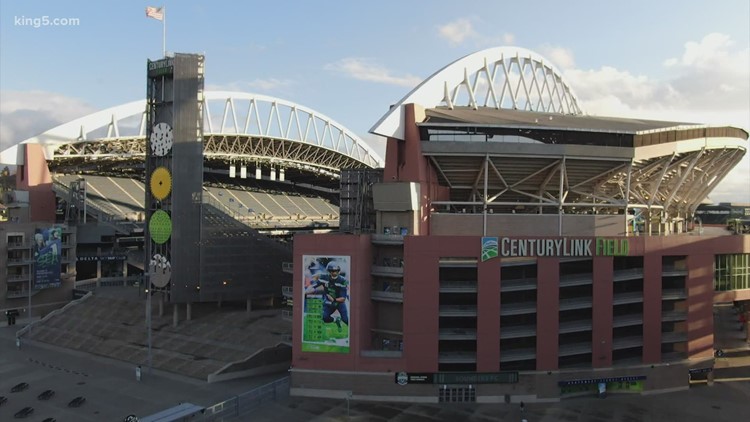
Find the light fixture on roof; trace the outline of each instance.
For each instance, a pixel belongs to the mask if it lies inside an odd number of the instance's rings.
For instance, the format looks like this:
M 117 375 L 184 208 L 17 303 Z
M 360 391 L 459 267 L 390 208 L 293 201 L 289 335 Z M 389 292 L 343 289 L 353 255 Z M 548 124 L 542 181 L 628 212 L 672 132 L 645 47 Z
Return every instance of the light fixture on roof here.
M 247 168 L 245 163 L 243 162 L 242 161 L 240 168 L 240 178 L 242 179 L 246 179 L 247 177 Z
M 285 170 L 282 166 L 279 171 L 279 181 L 285 181 Z
M 235 178 L 236 176 L 236 168 L 234 164 L 235 163 L 230 163 L 229 170 L 229 177 L 231 178 Z

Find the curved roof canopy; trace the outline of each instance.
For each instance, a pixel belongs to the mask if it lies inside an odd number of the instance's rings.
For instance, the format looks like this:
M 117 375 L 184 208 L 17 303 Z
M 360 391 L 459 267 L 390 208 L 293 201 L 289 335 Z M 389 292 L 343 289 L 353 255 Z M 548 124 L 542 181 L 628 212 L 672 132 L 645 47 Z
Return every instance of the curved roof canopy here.
M 558 70 L 541 56 L 529 50 L 515 47 L 496 47 L 474 53 L 457 60 L 441 69 L 428 78 L 398 102 L 370 129 L 371 133 L 393 138 L 403 139 L 404 135 L 403 104 L 416 103 L 425 108 L 464 106 L 473 108 L 484 107 L 578 115 L 583 114 L 575 95 Z
M 204 154 L 229 160 L 271 158 L 301 165 L 308 164 L 333 171 L 346 166 L 383 167 L 383 160 L 372 148 L 354 133 L 332 119 L 309 108 L 282 99 L 261 95 L 238 92 L 204 91 Z M 130 153 L 137 156 L 144 152 L 142 144 L 146 133 L 146 101 L 140 100 L 96 112 L 50 129 L 20 143 L 36 143 L 43 146 L 48 161 L 63 156 L 68 157 L 89 155 L 110 156 Z M 0 153 L 0 163 L 16 165 L 23 162 L 22 150 L 15 145 Z M 111 146 L 124 140 L 130 140 L 121 148 Z

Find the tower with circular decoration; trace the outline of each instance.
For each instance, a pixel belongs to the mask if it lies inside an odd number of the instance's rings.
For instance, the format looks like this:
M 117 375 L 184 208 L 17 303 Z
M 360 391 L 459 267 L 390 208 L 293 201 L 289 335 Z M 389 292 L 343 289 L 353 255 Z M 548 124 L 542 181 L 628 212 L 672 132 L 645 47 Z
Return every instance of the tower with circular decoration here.
M 146 209 L 145 244 L 147 269 L 150 289 L 165 291 L 171 303 L 195 302 L 199 297 L 200 287 L 200 249 L 203 131 L 202 99 L 204 80 L 203 70 L 204 56 L 191 54 L 177 54 L 160 60 L 147 62 L 146 165 L 146 184 L 145 199 Z

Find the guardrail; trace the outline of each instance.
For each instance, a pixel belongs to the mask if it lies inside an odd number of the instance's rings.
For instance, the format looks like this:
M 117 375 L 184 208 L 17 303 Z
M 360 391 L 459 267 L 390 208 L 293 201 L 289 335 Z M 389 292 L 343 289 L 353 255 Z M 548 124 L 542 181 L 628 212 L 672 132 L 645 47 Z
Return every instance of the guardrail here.
M 206 408 L 204 413 L 195 421 L 211 421 L 224 420 L 224 418 L 242 418 L 250 415 L 252 411 L 259 407 L 264 403 L 270 400 L 275 401 L 289 397 L 290 377 L 285 377 L 236 396 L 229 399 Z
M 32 322 L 16 332 L 16 337 L 19 338 L 25 334 L 31 331 L 33 327 L 41 324 L 45 322 L 51 318 L 64 312 L 72 306 L 76 306 L 83 302 L 93 295 L 92 291 L 88 293 L 79 299 L 74 300 L 68 303 L 61 308 L 54 310 L 39 320 Z
M 115 287 L 132 286 L 141 281 L 141 275 L 134 275 L 136 276 L 121 277 L 112 277 L 98 278 L 82 280 L 78 280 L 74 282 L 74 288 L 88 290 L 93 290 L 100 287 Z

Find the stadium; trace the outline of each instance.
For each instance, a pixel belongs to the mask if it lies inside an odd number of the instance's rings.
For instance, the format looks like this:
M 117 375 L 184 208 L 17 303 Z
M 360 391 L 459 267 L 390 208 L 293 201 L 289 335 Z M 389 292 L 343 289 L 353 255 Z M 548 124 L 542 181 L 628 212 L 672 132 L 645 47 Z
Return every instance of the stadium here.
M 203 120 L 201 163 L 195 166 L 176 165 L 171 174 L 148 175 L 148 117 L 153 105 L 141 100 L 106 109 L 53 128 L 0 153 L 1 163 L 17 166 L 16 189 L 7 193 L 6 222 L 0 225 L 3 242 L 0 265 L 8 276 L 1 279 L 0 310 L 17 309 L 22 317 L 46 317 L 29 335 L 35 340 L 142 364 L 152 359 L 150 345 L 147 352 L 139 304 L 155 293 L 153 325 L 173 327 L 164 342 L 172 344 L 153 356 L 154 367 L 212 381 L 230 372 L 241 373 L 287 369 L 290 357 L 290 312 L 282 306 L 291 296 L 290 268 L 293 236 L 301 232 L 330 232 L 340 225 L 339 194 L 341 168 L 366 169 L 382 167 L 382 159 L 355 134 L 336 121 L 310 108 L 278 98 L 239 92 L 200 91 Z M 175 223 L 172 238 L 176 243 L 170 266 L 164 249 L 148 254 L 149 214 L 176 202 L 180 167 L 201 178 L 200 194 L 189 196 L 189 209 L 199 216 L 198 240 L 185 240 L 186 226 Z M 59 307 L 92 291 L 98 294 L 59 318 L 46 319 Z M 125 289 L 128 301 L 104 297 L 118 288 Z M 38 254 L 57 261 L 57 268 L 40 267 Z M 232 337 L 231 344 L 216 347 L 216 337 Z M 217 315 L 217 305 L 227 311 L 239 309 L 240 313 Z M 186 253 L 181 264 L 176 262 L 177 250 Z M 167 283 L 159 283 L 169 271 L 174 275 Z M 177 275 L 178 270 L 188 268 L 189 275 Z M 61 240 L 52 248 L 53 234 Z M 197 280 L 188 288 L 188 278 Z M 44 252 L 56 247 L 54 254 Z
M 435 73 L 388 110 L 370 132 L 388 138 L 383 182 L 361 187 L 367 193 L 356 206 L 376 227 L 360 226 L 340 234 L 299 234 L 294 241 L 294 304 L 294 326 L 291 395 L 419 402 L 495 402 L 544 401 L 604 391 L 647 394 L 688 388 L 690 377 L 710 376 L 714 366 L 713 304 L 750 300 L 750 237 L 696 224 L 695 213 L 702 201 L 747 152 L 748 131 L 735 127 L 586 115 L 560 72 L 541 56 L 524 49 L 492 48 L 461 58 Z
M 747 152 L 748 132 L 735 127 L 586 115 L 561 73 L 538 54 L 519 48 L 493 48 L 461 58 L 435 73 L 388 110 L 370 131 L 388 140 L 385 161 L 351 131 L 323 114 L 286 100 L 247 93 L 202 91 L 195 105 L 201 126 L 199 165 L 169 162 L 170 176 L 159 172 L 150 135 L 154 130 L 153 86 L 149 85 L 149 99 L 121 105 L 63 124 L 1 152 L 0 163 L 17 166 L 16 190 L 10 193 L 1 235 L 7 242 L 0 259 L 7 275 L 1 309 L 25 309 L 27 299 L 36 316 L 46 315 L 71 299 L 106 286 L 133 286 L 159 293 L 159 327 L 185 327 L 221 304 L 239 304 L 267 324 L 262 333 L 227 316 L 207 329 L 247 348 L 197 353 L 195 343 L 208 347 L 195 331 L 161 332 L 176 347 L 154 355 L 154 367 L 213 381 L 291 363 L 291 393 L 300 396 L 422 402 L 557 400 L 603 387 L 610 391 L 650 393 L 686 388 L 691 374 L 711 374 L 714 364 L 712 303 L 750 301 L 750 237 L 699 225 L 695 210 Z M 61 318 L 46 320 L 32 334 L 34 339 L 135 362 L 146 362 L 138 309 L 98 297 L 67 311 L 76 328 Z M 147 223 L 168 202 L 165 187 L 200 177 L 200 194 L 188 196 L 187 208 L 198 223 L 172 226 L 171 281 L 157 284 L 166 267 L 147 245 L 157 231 Z M 33 263 L 37 237 L 43 243 L 59 238 L 60 276 L 41 275 Z M 122 325 L 132 326 L 115 348 L 105 331 L 122 332 Z M 114 320 L 89 323 L 102 317 L 101 308 L 109 308 Z M 187 242 L 180 226 L 195 230 Z M 172 305 L 172 318 L 162 316 L 166 304 Z

